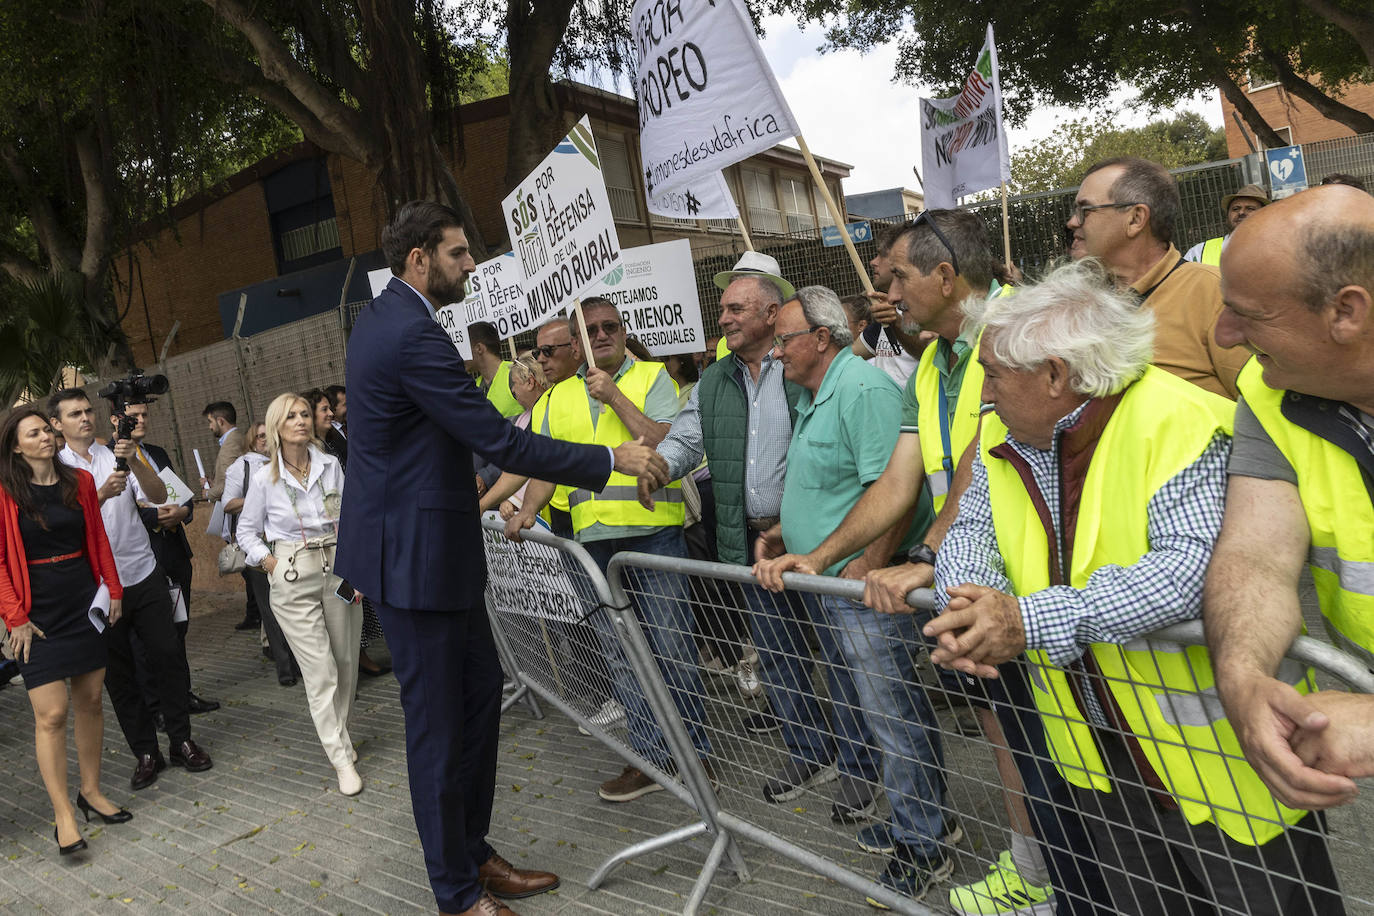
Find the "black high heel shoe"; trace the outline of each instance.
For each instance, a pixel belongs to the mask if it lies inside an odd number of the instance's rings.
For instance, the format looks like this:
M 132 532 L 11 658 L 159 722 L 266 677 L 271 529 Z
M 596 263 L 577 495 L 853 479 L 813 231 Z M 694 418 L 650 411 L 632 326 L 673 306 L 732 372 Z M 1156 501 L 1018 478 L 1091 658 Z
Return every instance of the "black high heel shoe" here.
M 55 825 L 54 832 L 54 839 L 58 844 L 59 851 L 60 855 L 65 856 L 72 854 L 78 851 L 87 849 L 88 845 L 84 837 L 71 844 L 65 846 L 61 845 L 58 839 L 58 829 Z
M 106 824 L 125 823 L 133 819 L 132 813 L 121 807 L 115 814 L 105 814 L 97 810 L 85 799 L 83 794 L 79 792 L 77 798 L 77 807 L 85 816 L 86 822 L 89 823 L 93 812 Z

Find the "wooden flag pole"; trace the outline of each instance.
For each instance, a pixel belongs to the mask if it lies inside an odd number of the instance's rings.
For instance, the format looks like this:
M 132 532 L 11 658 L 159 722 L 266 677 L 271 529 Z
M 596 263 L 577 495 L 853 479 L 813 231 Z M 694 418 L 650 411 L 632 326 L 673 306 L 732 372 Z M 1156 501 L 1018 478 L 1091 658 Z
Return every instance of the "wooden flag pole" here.
M 580 297 L 574 299 L 573 305 L 580 333 L 580 337 L 584 351 L 584 359 L 589 369 L 595 366 L 590 340 L 581 304 Z M 606 406 L 604 402 L 600 404 L 600 412 L 604 414 Z
M 508 342 L 511 361 L 514 362 L 518 359 L 514 341 L 514 337 L 508 338 Z
M 1009 233 L 1009 217 L 1007 184 L 1004 180 L 1001 184 L 1002 223 L 1004 246 L 1004 258 L 1006 267 L 1010 272 L 1013 268 Z
M 739 229 L 742 235 L 747 250 L 751 251 L 755 250 L 741 215 L 736 215 L 736 221 Z
M 858 274 L 865 292 L 870 294 L 875 291 L 867 270 L 854 246 L 838 208 L 828 188 L 823 180 L 817 164 L 802 135 L 798 133 L 795 138 L 811 173 L 813 180 L 818 188 L 834 222 L 840 232 L 843 243 Z

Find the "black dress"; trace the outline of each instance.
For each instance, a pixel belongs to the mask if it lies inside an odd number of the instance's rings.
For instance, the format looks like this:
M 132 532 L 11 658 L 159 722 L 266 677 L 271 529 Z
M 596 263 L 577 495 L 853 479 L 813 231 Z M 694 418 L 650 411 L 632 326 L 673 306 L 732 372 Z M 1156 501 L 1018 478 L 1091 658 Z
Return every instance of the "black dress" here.
M 19 662 L 26 689 L 106 667 L 106 648 L 103 636 L 92 624 L 88 614 L 97 588 L 85 552 L 85 520 L 81 510 L 68 508 L 62 501 L 60 484 L 45 486 L 31 484 L 47 529 L 22 513 L 18 522 L 27 562 L 75 553 L 80 555 L 61 561 L 28 566 L 32 604 L 28 618 L 46 637 L 31 639 L 29 662 Z

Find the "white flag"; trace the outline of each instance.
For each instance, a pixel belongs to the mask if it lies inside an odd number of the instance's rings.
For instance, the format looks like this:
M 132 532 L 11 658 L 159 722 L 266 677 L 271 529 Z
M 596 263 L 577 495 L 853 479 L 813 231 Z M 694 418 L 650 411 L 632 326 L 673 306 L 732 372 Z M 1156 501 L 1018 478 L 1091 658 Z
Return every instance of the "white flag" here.
M 740 214 L 723 174 L 718 172 L 688 187 L 664 192 L 656 197 L 647 197 L 649 213 L 661 216 L 683 219 L 735 219 Z
M 631 25 L 638 58 L 634 83 L 640 118 L 640 138 L 647 199 L 653 200 L 667 191 L 702 185 L 706 177 L 800 133 L 755 35 L 753 25 L 743 0 L 637 0 L 632 8 Z
M 926 207 L 949 208 L 956 206 L 957 198 L 990 188 L 1010 179 L 1008 141 L 1003 125 L 998 65 L 992 27 L 989 23 L 984 46 L 960 93 L 954 97 L 943 99 L 920 99 L 922 142 L 922 178 Z

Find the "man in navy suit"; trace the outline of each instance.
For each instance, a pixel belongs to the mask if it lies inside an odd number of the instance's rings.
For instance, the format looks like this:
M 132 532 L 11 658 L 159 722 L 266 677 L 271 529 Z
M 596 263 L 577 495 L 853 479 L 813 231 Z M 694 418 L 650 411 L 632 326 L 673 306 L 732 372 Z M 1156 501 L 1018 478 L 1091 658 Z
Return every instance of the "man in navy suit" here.
M 408 761 L 413 810 L 440 913 L 516 915 L 490 896 L 523 897 L 557 887 L 556 875 L 515 869 L 486 844 L 494 794 L 502 677 L 484 605 L 486 568 L 472 464 L 473 450 L 512 472 L 600 491 L 614 470 L 668 481 L 666 463 L 639 440 L 614 448 L 560 442 L 520 430 L 503 418 L 473 383 L 451 341 L 434 319 L 436 308 L 464 299 L 467 277 L 475 267 L 460 217 L 446 206 L 420 201 L 405 204 L 382 233 L 382 248 L 395 278 L 359 315 L 351 336 L 346 367 L 351 439 L 336 559 L 336 571 L 374 602 L 391 649 L 406 722 Z

